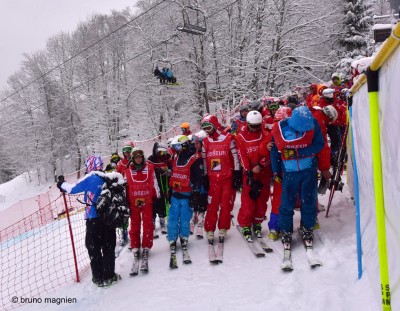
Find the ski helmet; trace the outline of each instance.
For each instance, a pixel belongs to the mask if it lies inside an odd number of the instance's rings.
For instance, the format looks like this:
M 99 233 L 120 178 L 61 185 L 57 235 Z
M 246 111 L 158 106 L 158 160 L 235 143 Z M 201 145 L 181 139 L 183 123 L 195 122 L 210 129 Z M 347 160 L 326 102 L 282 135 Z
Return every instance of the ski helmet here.
M 90 155 L 92 156 L 88 156 L 85 162 L 86 168 L 86 173 L 89 173 L 93 171 L 99 171 L 103 170 L 103 161 L 101 157 L 97 155 Z
M 133 164 L 133 166 L 136 170 L 140 170 L 144 167 L 145 163 L 144 152 L 141 147 L 134 147 L 131 153 L 131 167 Z M 136 158 L 142 158 L 142 162 L 139 164 L 138 164 L 133 160 Z
M 262 122 L 262 116 L 260 112 L 256 111 L 251 111 L 247 114 L 246 119 L 247 124 L 252 125 L 260 125 Z
M 135 146 L 133 142 L 131 141 L 124 141 L 122 145 L 122 151 L 125 152 L 132 152 L 132 150 Z
M 334 94 L 335 90 L 331 88 L 327 88 L 322 91 L 322 96 L 328 98 L 332 98 L 330 99 L 334 98 Z
M 180 126 L 181 129 L 183 133 L 191 132 L 190 131 L 190 124 L 187 122 L 183 122 Z
M 263 107 L 262 103 L 258 100 L 253 100 L 255 101 L 251 101 L 248 105 L 250 111 L 260 111 Z
M 292 111 L 292 116 L 288 119 L 288 123 L 290 127 L 296 131 L 300 132 L 304 132 L 312 130 L 314 127 L 314 119 L 308 107 L 304 106 L 299 106 Z
M 172 144 L 172 148 L 177 151 L 181 151 L 184 149 L 188 149 L 186 148 L 190 145 L 190 141 L 188 137 L 184 135 L 179 135 L 175 141 L 175 138 Z
M 221 127 L 220 122 L 219 124 L 218 118 L 214 115 L 206 115 L 201 122 L 201 126 L 204 131 L 209 132 L 213 131 L 214 128 L 215 130 Z
M 324 107 L 323 106 L 322 111 L 331 119 L 331 123 L 332 122 L 336 121 L 338 117 L 338 113 L 335 107 L 331 105 L 328 105 Z

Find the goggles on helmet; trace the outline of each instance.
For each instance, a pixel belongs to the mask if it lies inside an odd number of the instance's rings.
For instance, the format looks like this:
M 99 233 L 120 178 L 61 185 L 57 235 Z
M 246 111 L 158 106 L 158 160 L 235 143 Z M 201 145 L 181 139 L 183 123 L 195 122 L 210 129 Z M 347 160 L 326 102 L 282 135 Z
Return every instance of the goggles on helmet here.
M 269 109 L 272 110 L 278 110 L 279 108 L 279 104 L 277 103 L 270 103 L 268 106 Z
M 133 158 L 141 157 L 145 156 L 144 155 L 143 151 L 139 150 L 140 151 L 135 151 L 132 155 Z
M 158 151 L 158 153 L 157 151 L 158 155 L 162 156 L 167 155 L 167 151 Z
M 174 144 L 173 143 L 172 148 L 177 151 L 181 151 L 183 148 L 182 144 Z
M 214 128 L 214 126 L 210 123 L 206 123 L 208 122 L 204 123 L 203 123 L 201 127 L 202 127 L 202 128 L 205 132 L 209 132 L 213 130 Z
M 124 152 L 131 153 L 133 148 L 131 147 L 133 146 L 125 146 L 122 148 L 122 152 Z

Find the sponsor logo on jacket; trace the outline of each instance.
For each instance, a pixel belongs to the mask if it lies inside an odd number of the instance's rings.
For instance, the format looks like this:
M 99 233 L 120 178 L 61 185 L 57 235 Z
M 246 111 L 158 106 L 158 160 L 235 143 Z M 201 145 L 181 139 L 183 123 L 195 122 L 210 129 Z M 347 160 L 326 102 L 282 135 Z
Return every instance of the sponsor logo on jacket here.
M 136 196 L 146 196 L 150 194 L 150 191 L 148 190 L 145 190 L 141 191 L 133 191 L 133 195 Z
M 222 151 L 215 150 L 211 151 L 207 153 L 207 157 L 219 156 L 223 156 L 227 155 L 227 152 L 226 151 Z
M 183 174 L 175 173 L 173 173 L 172 177 L 174 178 L 186 180 L 188 179 L 188 176 Z

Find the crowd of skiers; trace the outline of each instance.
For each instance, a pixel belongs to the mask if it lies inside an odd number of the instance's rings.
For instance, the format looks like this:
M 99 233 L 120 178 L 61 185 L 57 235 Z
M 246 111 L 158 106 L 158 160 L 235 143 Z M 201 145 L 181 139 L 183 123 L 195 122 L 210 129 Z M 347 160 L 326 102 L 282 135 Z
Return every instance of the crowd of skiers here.
M 290 248 L 293 230 L 293 218 L 295 206 L 301 209 L 300 231 L 305 242 L 312 245 L 314 229 L 318 228 L 318 192 L 323 193 L 331 176 L 330 167 L 334 165 L 346 123 L 348 85 L 342 85 L 338 74 L 333 74 L 331 83 L 311 85 L 306 92 L 290 95 L 283 99 L 265 97 L 259 100 L 243 100 L 230 125 L 223 126 L 215 115 L 205 115 L 200 123 L 201 131 L 191 133 L 189 122 L 181 123 L 182 134 L 169 139 L 166 143 L 155 141 L 151 155 L 146 158 L 143 150 L 129 140 L 122 145 L 122 158 L 117 153 L 113 154 L 106 170 L 119 172 L 126 180 L 126 196 L 130 212 L 130 224 L 129 237 L 134 259 L 131 275 L 137 275 L 139 258 L 146 262 L 155 237 L 156 220 L 158 215 L 161 232 L 167 236 L 171 253 L 170 268 L 177 268 L 175 255 L 178 240 L 184 253 L 184 263 L 191 263 L 187 252 L 190 233 L 203 238 L 203 227 L 209 245 L 213 249 L 215 233 L 217 229 L 217 244 L 222 245 L 231 226 L 234 202 L 239 190 L 241 202 L 237 217 L 237 222 L 245 239 L 250 242 L 257 237 L 262 237 L 262 225 L 266 217 L 269 200 L 271 205 L 268 224 L 268 239 L 276 241 L 280 236 L 285 249 Z M 121 278 L 114 270 L 115 229 L 108 228 L 96 220 L 96 200 L 101 191 L 102 177 L 91 172 L 103 169 L 100 157 L 92 155 L 86 163 L 88 176 L 74 185 L 68 184 L 61 178 L 57 185 L 63 192 L 74 193 L 85 191 L 89 199 L 86 210 L 87 227 L 86 242 L 91 262 L 94 283 L 100 286 L 117 282 Z M 128 241 L 127 226 L 123 230 L 123 240 Z M 317 179 L 321 179 L 319 189 Z

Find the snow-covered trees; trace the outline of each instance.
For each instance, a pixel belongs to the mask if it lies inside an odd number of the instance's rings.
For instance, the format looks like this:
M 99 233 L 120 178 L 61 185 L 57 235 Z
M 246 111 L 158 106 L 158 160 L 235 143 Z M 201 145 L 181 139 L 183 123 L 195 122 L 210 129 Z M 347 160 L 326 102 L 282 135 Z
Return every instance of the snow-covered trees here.
M 322 0 L 317 3 L 311 0 L 191 0 L 190 4 L 198 8 L 198 18 L 206 17 L 207 31 L 202 37 L 176 31 L 176 26 L 182 23 L 182 9 L 190 2 L 186 0 L 166 1 L 142 0 L 137 2 L 138 13 L 134 14 L 127 10 L 106 15 L 95 15 L 79 25 L 72 34 L 62 33 L 49 39 L 46 50 L 28 56 L 19 70 L 10 78 L 1 98 L 9 97 L 0 103 L 0 156 L 5 157 L 6 168 L 0 168 L 0 176 L 10 176 L 29 169 L 39 169 L 37 173 L 46 178 L 65 172 L 66 167 L 78 169 L 87 155 L 91 153 L 110 154 L 120 148 L 122 139 L 142 140 L 154 136 L 184 121 L 195 123 L 206 112 L 215 113 L 221 105 L 233 107 L 244 96 L 259 98 L 265 93 L 272 95 L 285 94 L 296 85 L 327 79 L 325 70 L 336 64 L 341 55 L 331 52 L 339 47 L 338 40 L 331 40 L 334 36 L 341 37 L 342 21 L 347 18 L 346 34 L 342 43 L 349 53 L 362 53 L 368 22 L 367 11 L 362 1 L 345 1 L 346 8 L 338 4 L 340 0 Z M 161 85 L 153 73 L 155 66 L 171 68 L 180 85 L 176 86 Z

